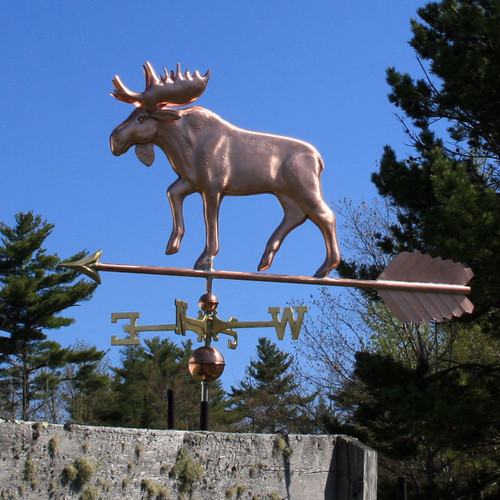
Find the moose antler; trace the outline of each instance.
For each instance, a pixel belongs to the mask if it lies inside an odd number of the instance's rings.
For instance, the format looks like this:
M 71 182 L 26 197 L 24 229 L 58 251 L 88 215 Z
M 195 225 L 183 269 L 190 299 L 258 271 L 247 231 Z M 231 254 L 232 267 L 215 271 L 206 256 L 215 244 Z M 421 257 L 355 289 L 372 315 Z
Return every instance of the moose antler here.
M 145 89 L 143 93 L 136 93 L 129 90 L 122 82 L 119 76 L 115 76 L 112 82 L 115 90 L 110 94 L 119 101 L 130 103 L 137 105 L 142 105 L 149 110 L 153 110 L 158 104 L 164 104 L 174 106 L 180 106 L 189 104 L 195 100 L 204 92 L 210 76 L 210 69 L 203 77 L 197 70 L 192 76 L 188 69 L 183 75 L 180 68 L 180 63 L 177 64 L 177 72 L 171 71 L 170 73 L 164 67 L 164 76 L 157 76 L 152 64 L 146 61 L 143 67 L 146 81 Z

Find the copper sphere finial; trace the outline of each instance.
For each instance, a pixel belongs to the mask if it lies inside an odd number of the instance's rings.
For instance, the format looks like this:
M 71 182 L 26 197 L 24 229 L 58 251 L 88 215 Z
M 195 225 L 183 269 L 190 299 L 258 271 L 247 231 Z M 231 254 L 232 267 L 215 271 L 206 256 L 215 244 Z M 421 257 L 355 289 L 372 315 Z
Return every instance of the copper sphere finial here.
M 206 312 L 211 312 L 215 311 L 219 303 L 218 298 L 213 293 L 209 292 L 207 292 L 200 297 L 198 304 L 200 308 L 201 309 Z
M 224 358 L 221 352 L 213 347 L 209 346 L 203 346 L 194 350 L 191 357 L 189 360 L 189 372 L 195 377 L 204 382 L 210 382 L 215 380 L 221 376 L 224 370 L 225 366 Z

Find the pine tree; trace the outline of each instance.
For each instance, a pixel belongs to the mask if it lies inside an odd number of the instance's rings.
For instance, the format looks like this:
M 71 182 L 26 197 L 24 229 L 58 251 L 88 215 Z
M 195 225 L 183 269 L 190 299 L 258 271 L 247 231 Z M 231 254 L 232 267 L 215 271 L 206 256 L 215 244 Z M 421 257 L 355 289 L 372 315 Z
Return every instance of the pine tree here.
M 500 267 L 500 88 L 498 83 L 500 64 L 500 3 L 496 0 L 444 0 L 429 3 L 418 11 L 421 20 L 412 20 L 413 35 L 410 44 L 415 50 L 423 71 L 423 78 L 415 80 L 409 75 L 390 68 L 386 77 L 392 89 L 389 99 L 405 114 L 400 119 L 414 149 L 406 159 L 399 159 L 392 147 L 385 147 L 379 170 L 372 178 L 380 194 L 390 201 L 397 212 L 398 219 L 387 236 L 379 236 L 378 246 L 389 255 L 417 250 L 465 264 L 473 269 L 475 276 L 472 282 L 474 314 L 429 330 L 410 326 L 406 329 L 390 318 L 373 326 L 378 335 L 371 351 L 357 355 L 354 375 L 365 390 L 364 397 L 351 405 L 353 422 L 365 431 L 370 444 L 381 450 L 382 456 L 395 458 L 390 467 L 409 477 L 412 498 L 498 498 L 500 412 L 496 403 L 500 388 L 498 353 L 500 302 L 497 271 Z M 365 261 L 345 263 L 340 269 L 346 275 L 375 277 L 380 271 Z M 402 358 L 395 348 L 404 339 L 421 343 L 411 360 Z
M 406 129 L 416 152 L 406 160 L 398 160 L 394 151 L 386 146 L 380 165 L 380 171 L 373 175 L 373 180 L 381 195 L 391 200 L 399 208 L 401 228 L 394 228 L 392 241 L 383 241 L 385 251 L 419 250 L 463 263 L 472 268 L 475 274 L 472 299 L 476 307 L 474 318 L 481 317 L 494 334 L 500 321 L 498 283 L 493 270 L 500 269 L 500 89 L 498 85 L 500 62 L 500 4 L 494 0 L 459 1 L 445 0 L 438 3 L 430 3 L 418 11 L 423 22 L 412 21 L 413 38 L 411 42 L 423 64 L 428 61 L 431 76 L 415 81 L 408 75 L 389 68 L 386 79 L 392 88 L 390 100 L 403 111 L 415 130 Z M 436 122 L 445 122 L 448 134 L 436 127 Z M 444 138 L 437 137 L 440 132 L 445 134 Z
M 112 380 L 108 361 L 104 359 L 85 362 L 78 365 L 67 365 L 62 371 L 63 383 L 59 389 L 59 396 L 62 400 L 70 420 L 75 423 L 89 425 L 99 425 L 101 421 L 100 411 L 113 407 L 115 398 L 111 388 Z M 89 349 L 87 344 L 79 343 L 72 347 L 77 350 Z
M 93 348 L 80 350 L 64 348 L 56 342 L 47 340 L 45 330 L 62 328 L 74 322 L 72 318 L 60 316 L 60 312 L 79 302 L 90 299 L 96 285 L 82 280 L 76 281 L 78 273 L 58 267 L 60 260 L 56 254 L 48 254 L 42 246 L 54 227 L 31 213 L 20 213 L 15 216 L 16 224 L 12 228 L 3 223 L 0 224 L 2 239 L 0 250 L 0 331 L 4 333 L 0 338 L 0 381 L 3 397 L 2 414 L 23 419 L 35 418 L 41 413 L 46 417 L 55 414 L 50 401 L 62 381 L 59 369 L 71 363 L 77 365 L 102 358 L 105 354 Z M 81 252 L 71 259 L 82 258 L 85 254 Z
M 237 422 L 235 427 L 245 431 L 273 433 L 280 432 L 308 432 L 314 427 L 306 415 L 308 406 L 315 399 L 315 395 L 309 395 L 305 396 L 300 394 L 300 386 L 293 372 L 289 371 L 293 362 L 293 356 L 278 349 L 276 345 L 267 339 L 263 337 L 258 340 L 257 353 L 257 359 L 251 361 L 244 380 L 240 381 L 237 387 L 232 387 L 229 395 L 231 399 L 229 408 Z

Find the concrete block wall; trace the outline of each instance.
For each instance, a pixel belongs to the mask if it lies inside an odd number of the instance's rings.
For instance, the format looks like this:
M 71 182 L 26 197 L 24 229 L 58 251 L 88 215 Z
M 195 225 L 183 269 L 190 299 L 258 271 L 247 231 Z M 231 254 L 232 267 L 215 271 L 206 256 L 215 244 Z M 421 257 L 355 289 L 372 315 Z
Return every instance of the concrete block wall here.
M 344 436 L 241 434 L 234 433 L 171 431 L 81 426 L 0 420 L 0 499 L 59 499 L 63 500 L 132 499 L 295 499 L 376 500 L 376 453 L 355 439 Z

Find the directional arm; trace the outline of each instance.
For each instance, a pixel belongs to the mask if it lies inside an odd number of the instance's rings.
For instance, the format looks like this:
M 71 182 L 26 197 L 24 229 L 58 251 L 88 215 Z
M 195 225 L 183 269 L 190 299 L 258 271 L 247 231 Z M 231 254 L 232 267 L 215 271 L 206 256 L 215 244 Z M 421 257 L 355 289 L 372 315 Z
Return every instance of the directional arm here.
M 418 252 L 412 253 L 404 252 L 396 256 L 377 280 L 366 280 L 331 278 L 318 278 L 302 276 L 210 270 L 206 271 L 189 269 L 100 263 L 101 250 L 92 255 L 78 261 L 61 264 L 61 266 L 80 271 L 100 283 L 99 271 L 181 276 L 196 277 L 208 279 L 224 279 L 304 284 L 319 286 L 328 286 L 366 288 L 377 290 L 391 312 L 401 321 L 418 323 L 448 319 L 472 312 L 475 306 L 465 297 L 472 289 L 466 284 L 473 276 L 471 269 L 454 262 L 431 257 Z
M 196 319 L 187 317 L 185 313 L 187 309 L 187 302 L 176 300 L 176 324 L 150 325 L 140 326 L 136 323 L 140 316 L 139 312 L 112 313 L 110 322 L 114 323 L 123 318 L 130 322 L 123 326 L 123 330 L 128 333 L 128 337 L 124 338 L 111 337 L 111 345 L 140 345 L 140 340 L 137 334 L 141 332 L 173 331 L 177 334 L 184 335 L 186 331 L 192 331 L 198 335 L 198 341 L 202 341 L 208 337 L 216 341 L 221 333 L 234 338 L 228 340 L 228 347 L 232 349 L 237 348 L 238 336 L 234 329 L 247 328 L 261 328 L 274 327 L 279 340 L 283 340 L 287 324 L 290 325 L 293 340 L 298 339 L 304 315 L 308 310 L 307 306 L 288 307 L 284 309 L 282 318 L 278 317 L 281 311 L 280 307 L 270 307 L 269 312 L 272 316 L 272 320 L 264 321 L 239 322 L 235 317 L 223 322 L 216 314 L 212 316 L 205 314 Z M 297 315 L 295 318 L 293 309 L 295 309 Z
M 129 324 L 123 325 L 123 330 L 128 333 L 128 337 L 124 338 L 119 338 L 116 336 L 111 336 L 111 345 L 117 346 L 118 345 L 124 346 L 131 345 L 140 345 L 140 340 L 137 334 L 141 332 L 162 331 L 176 331 L 178 325 L 174 324 L 161 325 L 139 326 L 137 324 L 137 320 L 140 316 L 140 313 L 136 312 L 127 312 L 123 313 L 112 313 L 110 322 L 115 323 L 120 319 L 125 319 L 129 320 Z

